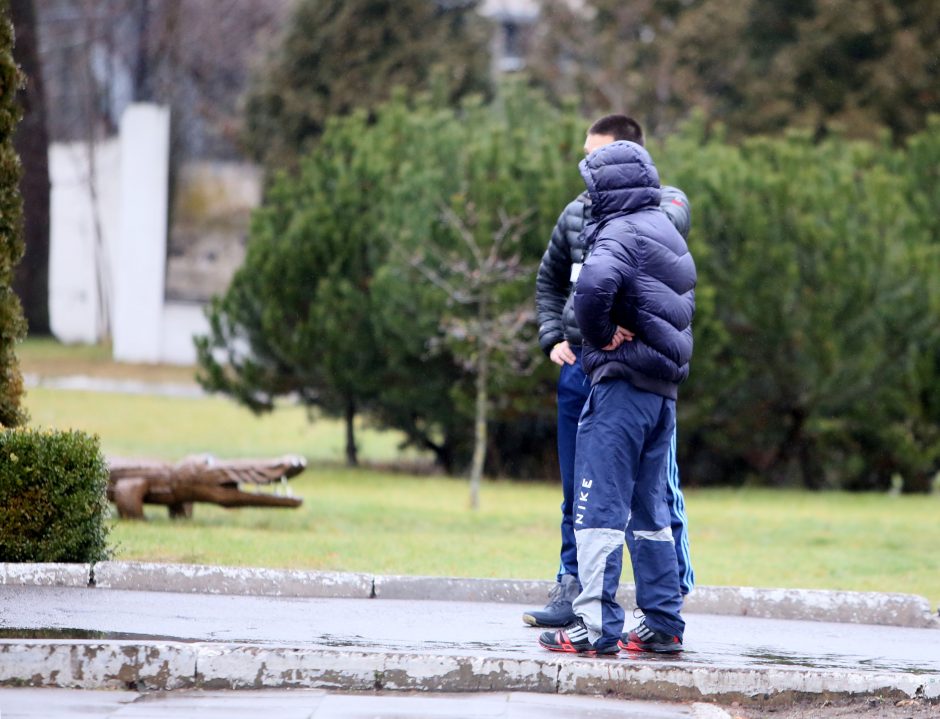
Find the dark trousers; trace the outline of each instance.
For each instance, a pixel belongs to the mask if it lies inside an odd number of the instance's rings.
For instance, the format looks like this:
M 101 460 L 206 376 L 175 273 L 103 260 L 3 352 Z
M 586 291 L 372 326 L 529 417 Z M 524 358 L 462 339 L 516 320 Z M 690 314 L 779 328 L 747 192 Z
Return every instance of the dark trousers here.
M 574 365 L 565 365 L 561 367 L 557 388 L 557 442 L 563 497 L 562 505 L 560 565 L 556 578 L 559 582 L 563 573 L 578 576 L 577 552 L 572 513 L 574 505 L 575 490 L 574 467 L 578 420 L 590 391 L 590 381 L 580 367 L 581 346 L 571 346 L 578 359 Z M 678 562 L 681 593 L 687 595 L 694 585 L 694 574 L 691 564 L 684 498 L 680 488 L 675 449 L 675 431 L 671 439 L 667 468 L 667 492 L 665 500 L 670 512 L 670 520 Z M 632 547 L 632 534 L 627 535 L 627 544 Z
M 574 472 L 577 430 L 577 424 L 590 390 L 590 383 L 580 365 L 581 347 L 571 347 L 579 359 L 572 365 L 562 365 L 557 388 L 557 431 L 558 453 L 562 485 L 563 499 L 562 505 L 560 566 L 558 572 L 557 581 L 564 574 L 578 575 L 577 550 L 573 524 Z
M 675 427 L 675 401 L 637 388 L 625 380 L 607 380 L 594 386 L 582 413 L 578 432 L 575 468 L 574 526 L 582 591 L 574 603 L 574 611 L 584 620 L 592 639 L 601 647 L 615 644 L 624 628 L 624 609 L 615 601 L 622 570 L 623 549 L 628 520 L 633 541 L 631 552 L 637 602 L 650 628 L 682 637 L 685 623 L 680 614 L 682 604 L 677 557 L 666 499 L 668 454 Z

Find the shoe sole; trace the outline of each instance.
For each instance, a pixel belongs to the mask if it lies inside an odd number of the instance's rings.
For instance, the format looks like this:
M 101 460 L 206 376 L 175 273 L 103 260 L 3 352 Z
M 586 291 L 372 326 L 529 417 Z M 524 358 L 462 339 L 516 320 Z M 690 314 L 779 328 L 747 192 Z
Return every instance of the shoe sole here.
M 540 622 L 536 617 L 527 613 L 522 616 L 524 623 L 530 626 L 540 628 L 563 628 L 569 625 L 574 620 L 570 618 L 563 623 L 548 623 Z
M 635 652 L 670 653 L 676 653 L 684 651 L 682 645 L 670 644 L 647 644 L 643 646 L 629 642 L 623 642 L 622 640 L 618 642 L 618 646 L 621 650 Z
M 580 650 L 571 645 L 544 644 L 540 639 L 539 645 L 547 650 L 560 653 L 575 654 L 584 657 L 611 657 L 616 656 L 619 652 L 619 646 L 615 651 L 603 652 L 599 653 L 595 650 Z

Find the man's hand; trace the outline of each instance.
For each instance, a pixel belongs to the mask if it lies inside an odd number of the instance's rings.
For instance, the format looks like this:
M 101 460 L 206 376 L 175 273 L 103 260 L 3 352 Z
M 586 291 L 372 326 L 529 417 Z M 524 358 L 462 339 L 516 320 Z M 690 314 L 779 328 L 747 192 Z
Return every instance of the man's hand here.
M 565 339 L 554 346 L 551 351 L 549 356 L 551 361 L 562 367 L 564 364 L 573 365 L 577 359 L 576 356 L 570 348 L 569 344 Z
M 631 342 L 634 338 L 634 333 L 618 325 L 610 343 L 601 349 L 605 351 L 612 351 L 616 349 L 624 342 Z

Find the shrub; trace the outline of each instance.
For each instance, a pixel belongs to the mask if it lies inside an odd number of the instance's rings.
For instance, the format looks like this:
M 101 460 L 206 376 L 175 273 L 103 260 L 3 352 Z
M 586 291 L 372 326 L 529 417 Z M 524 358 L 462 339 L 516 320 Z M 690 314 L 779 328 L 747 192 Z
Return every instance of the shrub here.
M 108 470 L 96 437 L 77 431 L 59 431 L 28 429 L 4 429 L 0 436 L 0 562 L 94 562 L 107 559 L 110 553 L 107 546 L 109 507 L 106 495 Z
M 809 488 L 887 489 L 899 474 L 907 491 L 926 491 L 940 461 L 940 434 L 936 430 L 939 329 L 937 321 L 940 248 L 932 236 L 936 201 L 932 171 L 919 157 L 938 157 L 940 122 L 911 141 L 910 150 L 871 142 L 852 142 L 833 134 L 821 143 L 797 132 L 782 138 L 753 138 L 734 146 L 718 135 L 709 137 L 693 123 L 655 154 L 665 181 L 676 183 L 692 198 L 693 220 L 690 240 L 698 269 L 695 354 L 690 381 L 680 392 L 680 456 L 687 461 L 682 477 L 701 484 L 755 480 L 775 484 L 802 483 Z

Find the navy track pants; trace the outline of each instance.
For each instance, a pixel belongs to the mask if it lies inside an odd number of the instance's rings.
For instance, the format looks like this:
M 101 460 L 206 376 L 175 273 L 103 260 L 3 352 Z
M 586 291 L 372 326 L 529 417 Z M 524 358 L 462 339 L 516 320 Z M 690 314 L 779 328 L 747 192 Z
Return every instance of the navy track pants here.
M 579 423 L 575 463 L 575 490 L 573 519 L 582 592 L 574 602 L 574 612 L 583 619 L 592 641 L 603 647 L 615 644 L 624 628 L 624 609 L 615 601 L 622 570 L 624 541 L 629 519 L 632 538 L 631 554 L 637 602 L 650 628 L 682 637 L 684 628 L 677 556 L 671 525 L 670 511 L 666 502 L 668 457 L 675 428 L 675 401 L 637 388 L 625 380 L 604 380 L 592 388 Z
M 574 345 L 570 347 L 578 359 L 572 366 L 566 364 L 561 367 L 557 388 L 557 433 L 558 451 L 563 497 L 562 505 L 560 564 L 555 581 L 560 581 L 562 574 L 578 575 L 577 551 L 573 521 L 575 490 L 575 454 L 578 421 L 591 389 L 590 382 L 580 366 L 581 347 Z M 691 562 L 688 532 L 688 525 L 676 458 L 676 437 L 673 431 L 667 465 L 667 492 L 665 500 L 670 512 L 670 520 L 679 568 L 680 588 L 683 595 L 689 594 L 694 585 L 694 573 Z M 632 550 L 633 536 L 628 532 L 627 541 Z

